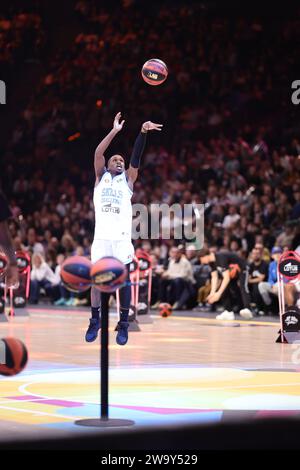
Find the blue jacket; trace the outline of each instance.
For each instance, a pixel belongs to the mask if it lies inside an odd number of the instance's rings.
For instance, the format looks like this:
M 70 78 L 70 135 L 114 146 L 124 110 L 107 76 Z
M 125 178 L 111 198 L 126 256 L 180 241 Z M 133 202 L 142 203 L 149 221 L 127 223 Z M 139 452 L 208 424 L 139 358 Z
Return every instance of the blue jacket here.
M 275 260 L 271 262 L 269 266 L 268 281 L 271 285 L 274 285 L 277 281 L 277 263 Z

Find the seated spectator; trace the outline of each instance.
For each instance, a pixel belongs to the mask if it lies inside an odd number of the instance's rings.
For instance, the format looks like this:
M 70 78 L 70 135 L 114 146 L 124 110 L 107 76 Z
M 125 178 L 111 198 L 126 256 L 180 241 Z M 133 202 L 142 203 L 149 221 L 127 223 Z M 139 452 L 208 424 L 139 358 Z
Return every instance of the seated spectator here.
M 208 265 L 200 264 L 193 266 L 193 274 L 196 282 L 197 296 L 197 309 L 204 310 L 211 310 L 211 305 L 207 304 L 207 299 L 211 289 L 211 267 Z
M 33 254 L 39 254 L 43 257 L 45 256 L 43 244 L 38 241 L 36 231 L 34 228 L 29 228 L 27 232 L 27 243 L 24 250 L 28 251 Z
M 30 293 L 30 303 L 35 304 L 39 302 L 41 288 L 45 289 L 47 295 L 49 295 L 52 300 L 58 297 L 58 286 L 60 282 L 60 278 L 52 271 L 50 267 L 45 261 L 43 257 L 39 253 L 35 253 L 32 257 L 32 268 L 31 272 Z
M 233 226 L 240 218 L 240 215 L 238 214 L 236 206 L 230 206 L 229 210 L 229 214 L 225 216 L 224 220 L 223 221 L 223 228 L 229 228 Z
M 293 228 L 290 224 L 286 224 L 285 229 L 277 238 L 276 241 L 276 246 L 287 246 L 289 250 L 290 248 L 291 250 L 293 240 L 294 238 L 294 232 Z
M 249 268 L 249 278 L 248 282 L 251 296 L 251 301 L 255 304 L 258 314 L 262 315 L 264 314 L 263 307 L 263 303 L 261 295 L 258 288 L 259 284 L 267 279 L 268 273 L 268 263 L 263 260 L 263 247 L 255 246 L 252 251 L 251 256 L 251 262 Z
M 250 307 L 250 296 L 248 284 L 248 277 L 249 267 L 244 259 L 240 258 L 236 253 L 227 251 L 213 253 L 207 248 L 203 248 L 200 252 L 200 259 L 201 263 L 210 265 L 211 269 L 211 290 L 207 300 L 210 304 L 217 303 L 222 297 L 222 304 L 225 309 L 223 313 L 217 316 L 217 319 L 224 320 L 233 320 L 235 316 L 232 309 L 237 301 L 242 308 L 239 307 L 240 314 L 243 318 L 248 319 L 252 318 L 253 314 Z M 219 284 L 218 273 L 222 274 L 222 280 Z
M 75 305 L 75 297 L 74 293 L 66 289 L 61 279 L 60 273 L 61 271 L 61 267 L 66 257 L 62 254 L 58 254 L 56 258 L 56 262 L 57 264 L 55 268 L 55 276 L 60 280 L 59 285 L 59 291 L 60 295 L 59 299 L 54 302 L 54 305 L 59 306 L 71 306 Z
M 292 209 L 291 214 L 291 219 L 299 219 L 300 217 L 300 191 L 298 188 L 294 193 L 294 197 L 295 203 Z
M 195 282 L 192 271 L 192 265 L 177 247 L 172 247 L 170 251 L 170 258 L 167 270 L 164 271 L 161 277 L 159 289 L 159 299 L 158 303 L 163 302 L 170 303 L 174 309 L 182 309 L 188 301 L 193 292 L 193 286 Z
M 271 260 L 269 248 L 265 247 L 263 243 L 261 242 L 256 241 L 254 248 L 257 249 L 262 252 L 262 260 L 263 260 L 269 265 L 270 260 Z
M 159 297 L 158 299 L 159 292 L 159 288 L 161 276 L 164 271 L 163 265 L 159 263 L 159 259 L 157 255 L 153 253 L 152 252 L 151 257 L 152 274 L 151 287 L 151 298 L 150 302 L 151 308 L 155 308 L 158 306 L 159 302 Z
M 196 246 L 192 244 L 191 244 L 187 246 L 185 250 L 187 260 L 191 263 L 193 267 L 197 265 L 200 265 L 199 256 L 198 258 Z
M 23 245 L 21 237 L 15 237 L 14 239 L 14 243 L 15 251 L 26 251 L 24 244 Z
M 278 314 L 278 309 L 277 304 L 278 303 L 274 304 L 274 296 L 278 297 L 278 290 L 277 267 L 280 258 L 283 251 L 281 247 L 275 246 L 272 248 L 271 255 L 274 260 L 270 263 L 268 273 L 268 280 L 265 282 L 260 282 L 258 285 L 258 289 L 261 296 L 263 300 L 265 313 L 269 314 L 273 314 L 277 312 Z
M 63 248 L 64 252 L 64 254 L 67 256 L 65 257 L 71 256 L 74 254 L 75 246 L 75 242 L 73 238 L 68 234 L 64 234 L 61 240 L 61 244 Z
M 205 284 L 198 288 L 197 297 L 198 309 L 203 310 L 209 310 L 212 308 L 211 307 L 207 302 L 209 296 L 211 291 L 211 285 L 210 274 L 208 279 L 206 279 Z M 220 280 L 218 280 L 218 287 L 217 285 L 218 288 L 220 284 Z
M 59 289 L 60 291 L 60 297 L 55 303 L 55 305 L 60 306 L 64 305 L 69 306 L 84 306 L 89 305 L 90 299 L 90 293 L 89 289 L 85 291 L 81 292 L 73 292 L 65 288 L 65 287 L 61 280 L 60 273 L 62 264 L 65 259 L 65 255 L 61 254 L 57 256 L 57 265 L 55 269 L 55 273 L 60 279 Z M 79 244 L 75 249 L 74 256 L 84 256 L 84 248 Z

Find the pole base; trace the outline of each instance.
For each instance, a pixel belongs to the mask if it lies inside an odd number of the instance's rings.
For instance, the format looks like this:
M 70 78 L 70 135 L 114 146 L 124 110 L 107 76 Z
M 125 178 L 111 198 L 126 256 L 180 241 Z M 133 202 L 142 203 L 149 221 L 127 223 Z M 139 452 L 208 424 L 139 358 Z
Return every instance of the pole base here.
M 99 419 L 84 419 L 75 421 L 74 424 L 81 426 L 90 427 L 100 427 L 104 428 L 117 427 L 128 427 L 134 425 L 135 423 L 134 421 L 122 419 L 101 419 L 97 418 Z
M 140 314 L 139 312 L 137 313 L 138 317 L 138 322 L 141 324 L 150 324 L 154 323 L 152 318 L 150 314 L 148 313 L 144 314 Z
M 287 343 L 291 344 L 296 343 L 300 343 L 300 333 L 299 331 L 293 332 L 285 332 L 287 331 L 282 332 L 279 329 L 279 335 L 276 341 L 276 343 Z
M 136 332 L 141 331 L 140 326 L 139 328 L 139 323 L 135 318 L 133 321 L 129 321 L 129 326 L 128 331 L 131 332 Z
M 27 308 L 14 308 L 9 310 L 8 316 L 15 316 L 19 317 L 20 316 L 29 316 L 29 312 Z

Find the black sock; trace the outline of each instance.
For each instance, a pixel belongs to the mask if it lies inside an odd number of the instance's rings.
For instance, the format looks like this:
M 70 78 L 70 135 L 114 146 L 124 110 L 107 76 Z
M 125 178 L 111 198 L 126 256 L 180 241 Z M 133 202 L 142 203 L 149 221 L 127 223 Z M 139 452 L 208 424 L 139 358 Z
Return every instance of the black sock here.
M 129 321 L 128 320 L 129 313 L 129 309 L 121 308 L 120 317 L 120 321 L 125 322 Z
M 100 317 L 100 307 L 91 307 L 91 311 L 92 317 L 93 319 L 97 319 L 97 321 Z

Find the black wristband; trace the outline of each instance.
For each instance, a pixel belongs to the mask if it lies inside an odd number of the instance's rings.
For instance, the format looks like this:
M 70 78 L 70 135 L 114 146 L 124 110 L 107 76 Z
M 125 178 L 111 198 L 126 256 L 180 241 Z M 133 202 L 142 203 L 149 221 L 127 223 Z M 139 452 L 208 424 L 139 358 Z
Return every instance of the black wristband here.
M 145 132 L 140 132 L 135 141 L 130 161 L 130 165 L 134 168 L 139 168 L 140 164 L 140 160 L 144 150 L 146 142 L 146 137 L 147 133 Z

